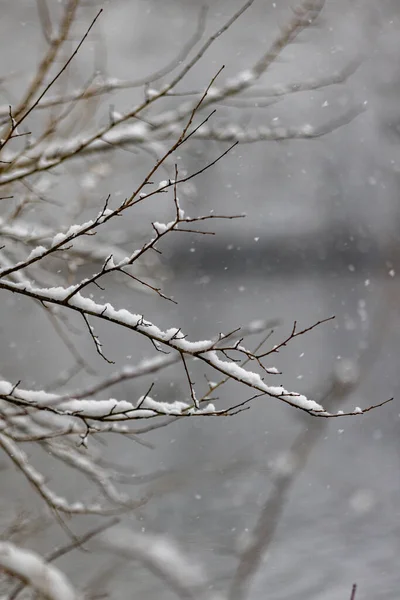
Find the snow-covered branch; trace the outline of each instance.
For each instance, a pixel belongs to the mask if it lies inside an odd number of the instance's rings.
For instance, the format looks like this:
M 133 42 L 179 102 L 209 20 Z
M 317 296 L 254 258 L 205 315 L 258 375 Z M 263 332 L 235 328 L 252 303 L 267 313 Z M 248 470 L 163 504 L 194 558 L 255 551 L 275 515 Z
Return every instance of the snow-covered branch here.
M 82 597 L 73 587 L 64 574 L 57 568 L 45 562 L 41 556 L 32 551 L 24 549 L 7 542 L 0 541 L 0 567 L 10 575 L 19 579 L 32 588 L 37 593 L 48 600 L 78 600 Z
M 32 175 L 52 169 L 73 158 L 134 144 L 150 148 L 153 144 L 174 138 L 198 103 L 197 99 L 186 101 L 174 108 L 154 110 L 158 100 L 176 94 L 179 98 L 177 87 L 203 57 L 213 43 L 231 27 L 255 1 L 248 0 L 225 24 L 207 38 L 193 57 L 185 63 L 171 79 L 157 90 L 147 91 L 144 100 L 124 114 L 113 115 L 109 123 L 96 130 L 85 131 L 66 140 L 54 139 L 54 130 L 58 123 L 52 124 L 52 140 L 47 133 L 28 144 L 24 151 L 17 154 L 11 150 L 3 151 L 4 163 L 0 173 L 0 185 L 7 185 Z M 202 110 L 211 110 L 229 99 L 240 99 L 244 104 L 252 100 L 245 95 L 251 91 L 277 60 L 284 49 L 295 41 L 302 31 L 314 25 L 324 6 L 324 0 L 304 0 L 293 12 L 292 16 L 265 53 L 246 69 L 240 71 L 220 85 L 217 80 L 208 90 L 202 104 Z M 243 129 L 236 121 L 222 127 L 202 127 L 192 133 L 192 138 L 234 142 L 247 142 L 320 137 L 347 123 L 359 114 L 363 107 L 352 107 L 341 115 L 336 116 L 318 127 L 309 122 L 299 126 L 263 127 L 250 131 Z M 87 88 L 66 93 L 64 98 L 43 96 L 34 108 L 52 107 L 90 99 L 111 91 L 130 87 L 134 82 L 111 79 Z M 266 88 L 264 97 L 280 98 L 295 91 L 315 90 L 346 81 L 355 68 L 353 61 L 341 71 L 306 82 L 299 82 Z M 148 75 L 147 82 L 155 81 L 154 75 Z M 0 116 L 9 111 L 9 107 L 0 110 Z M 180 61 L 174 61 L 172 65 L 177 66 Z M 141 121 L 142 113 L 147 116 Z
M 177 294 L 163 288 L 166 269 L 159 258 L 169 241 L 179 236 L 210 236 L 216 222 L 243 218 L 245 214 L 228 214 L 201 209 L 192 217 L 193 206 L 184 195 L 194 179 L 209 173 L 239 143 L 318 138 L 351 122 L 366 106 L 349 106 L 318 124 L 311 122 L 278 126 L 264 118 L 263 126 L 247 126 L 238 109 L 245 111 L 257 100 L 262 109 L 286 96 L 345 83 L 358 65 L 351 61 L 339 72 L 272 86 L 268 77 L 284 51 L 305 31 L 318 24 L 324 0 L 302 0 L 271 43 L 265 45 L 253 61 L 224 79 L 224 66 L 214 67 L 214 76 L 196 86 L 197 90 L 184 89 L 189 77 L 211 48 L 256 2 L 248 0 L 221 25 L 206 36 L 206 9 L 201 10 L 193 32 L 171 61 L 139 82 L 93 74 L 84 86 L 76 85 L 81 78 L 68 77 L 104 11 L 90 16 L 83 33 L 77 34 L 79 0 L 68 0 L 62 4 L 59 28 L 54 28 L 45 2 L 38 2 L 39 17 L 47 45 L 36 72 L 17 102 L 0 110 L 0 207 L 0 292 L 3 311 L 13 310 L 10 300 L 18 298 L 23 306 L 39 307 L 74 361 L 66 366 L 54 343 L 54 380 L 50 383 L 35 371 L 36 363 L 5 364 L 0 377 L 0 452 L 6 466 L 13 469 L 39 499 L 48 516 L 55 518 L 71 542 L 44 558 L 15 544 L 11 534 L 0 542 L 0 567 L 7 577 L 20 579 L 19 589 L 6 596 L 13 600 L 26 585 L 48 600 L 77 600 L 83 596 L 51 561 L 89 541 L 103 526 L 80 538 L 73 533 L 76 520 L 140 511 L 155 496 L 165 492 L 154 483 L 161 473 L 129 458 L 128 466 L 112 462 L 105 443 L 111 437 L 141 444 L 135 448 L 146 453 L 156 443 L 145 436 L 178 421 L 234 416 L 256 404 L 259 411 L 267 411 L 273 400 L 303 412 L 306 418 L 334 418 L 362 415 L 390 400 L 345 412 L 281 384 L 284 374 L 269 362 L 296 339 L 331 320 L 332 316 L 300 329 L 296 322 L 286 335 L 272 332 L 276 319 L 256 320 L 221 333 L 211 318 L 203 339 L 189 339 L 181 327 L 183 313 L 175 312 L 176 326 L 169 324 L 167 310 L 178 304 Z M 168 536 L 134 532 L 127 527 L 104 534 L 102 547 L 120 557 L 141 563 L 183 598 L 209 597 L 210 582 L 200 568 Z M 276 490 L 265 503 L 251 541 L 241 555 L 227 599 L 244 600 L 251 579 L 272 538 L 295 471 L 299 473 L 316 439 L 310 436 L 291 473 L 275 477 Z M 118 191 L 106 190 L 97 196 L 82 185 L 75 199 L 75 178 L 67 179 L 62 201 L 47 198 L 48 189 L 62 196 L 57 183 L 76 168 L 88 175 L 93 158 L 102 153 L 109 169 L 116 149 L 146 154 L 146 163 L 130 162 L 130 172 Z M 134 351 L 126 357 L 133 362 L 111 367 L 105 330 L 127 335 Z M 110 108 L 107 116 L 96 113 L 103 95 L 136 87 L 143 88 L 125 111 Z M 196 140 L 224 143 L 224 147 L 191 170 L 185 168 L 185 153 Z M 60 482 L 48 476 L 48 466 L 79 477 L 85 486 L 83 494 L 74 488 L 59 493 Z M 124 288 L 119 296 L 114 293 L 119 281 L 150 294 L 167 309 L 154 314 L 154 306 Z M 166 387 L 161 379 L 174 367 L 184 383 Z M 231 383 L 228 405 L 216 394 Z M 217 120 L 214 112 L 234 105 L 235 109 Z M 132 483 L 142 486 L 136 495 L 126 491 Z M 45 331 L 38 342 L 48 349 Z M 108 174 L 102 169 L 96 183 Z M 251 345 L 251 335 L 262 337 Z M 102 366 L 94 369 L 91 358 Z M 82 339 L 91 343 L 89 352 Z

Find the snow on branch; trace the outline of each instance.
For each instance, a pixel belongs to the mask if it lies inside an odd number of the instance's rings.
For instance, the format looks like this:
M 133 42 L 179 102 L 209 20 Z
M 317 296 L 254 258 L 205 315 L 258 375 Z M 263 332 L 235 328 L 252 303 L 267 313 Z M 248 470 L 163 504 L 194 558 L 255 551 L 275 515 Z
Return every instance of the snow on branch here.
M 23 180 L 30 175 L 50 170 L 73 158 L 99 152 L 108 152 L 115 148 L 133 144 L 149 149 L 160 141 L 173 139 L 193 111 L 199 108 L 197 99 L 184 102 L 174 108 L 158 109 L 158 101 L 169 96 L 178 96 L 182 93 L 177 88 L 219 37 L 227 32 L 231 27 L 252 5 L 255 0 L 248 0 L 229 20 L 206 39 L 191 59 L 182 61 L 183 65 L 169 81 L 156 89 L 145 88 L 145 99 L 125 113 L 116 115 L 115 110 L 109 123 L 90 131 L 86 129 L 67 140 L 55 135 L 58 125 L 57 121 L 36 140 L 32 139 L 23 152 L 18 153 L 5 147 L 15 134 L 15 128 L 38 108 L 53 107 L 65 103 L 72 106 L 77 102 L 95 98 L 104 93 L 129 87 L 136 83 L 112 79 L 78 90 L 66 93 L 64 99 L 56 97 L 46 97 L 50 84 L 33 104 L 29 97 L 25 102 L 25 112 L 19 108 L 13 109 L 14 125 L 10 127 L 2 146 L 3 163 L 0 173 L 0 186 Z M 251 103 L 251 98 L 246 96 L 277 61 L 282 51 L 295 41 L 302 31 L 315 25 L 324 5 L 324 0 L 303 0 L 269 47 L 254 63 L 219 85 L 214 78 L 201 102 L 201 109 L 212 110 L 226 101 L 233 99 Z M 236 142 L 247 142 L 320 137 L 346 124 L 363 111 L 364 107 L 352 107 L 342 114 L 317 127 L 313 123 L 276 129 L 263 127 L 250 131 L 231 121 L 224 127 L 200 127 L 190 135 L 194 138 Z M 277 99 L 295 91 L 313 90 L 344 82 L 354 70 L 354 60 L 339 72 L 306 82 L 286 84 L 266 89 L 266 95 Z M 204 16 L 200 15 L 198 27 L 183 56 L 199 41 L 204 29 Z M 97 16 L 66 63 L 55 77 L 54 81 L 59 77 L 74 59 L 95 21 Z M 147 84 L 162 76 L 171 73 L 167 67 L 163 72 L 151 75 L 144 79 Z M 180 59 L 171 63 L 171 71 L 180 65 Z M 0 107 L 0 118 L 6 111 Z M 146 118 L 142 120 L 142 113 L 146 113 Z
M 157 346 L 161 345 L 176 351 L 181 355 L 195 357 L 227 377 L 266 395 L 275 398 L 315 416 L 336 416 L 329 413 L 317 402 L 295 392 L 290 392 L 281 386 L 269 386 L 259 374 L 248 370 L 233 360 L 222 360 L 218 353 L 236 352 L 245 358 L 258 359 L 252 353 L 237 343 L 221 345 L 221 341 L 229 337 L 221 334 L 214 340 L 189 341 L 179 328 L 173 328 L 163 331 L 140 315 L 134 314 L 125 309 L 116 309 L 110 304 L 98 304 L 91 299 L 83 296 L 73 288 L 56 288 L 42 289 L 10 282 L 4 283 L 0 281 L 0 288 L 19 293 L 46 303 L 62 305 L 88 316 L 93 316 L 133 331 L 146 337 Z M 198 414 L 192 405 L 184 403 L 158 403 L 149 398 L 140 399 L 136 406 L 129 402 L 111 399 L 99 401 L 67 399 L 43 392 L 33 392 L 16 390 L 16 386 L 8 382 L 1 382 L 0 395 L 3 399 L 13 398 L 15 402 L 63 413 L 85 419 L 110 421 L 146 418 L 162 415 L 182 416 Z M 212 405 L 208 405 L 200 414 L 227 414 L 227 411 L 216 411 Z M 361 414 L 372 407 L 362 410 L 358 408 L 348 414 Z
M 111 254 L 115 262 L 119 263 L 126 258 L 126 253 L 119 245 L 111 244 L 106 238 L 100 239 L 93 235 L 86 235 L 83 228 L 71 235 L 71 228 L 60 232 L 44 226 L 39 223 L 31 223 L 22 219 L 18 219 L 18 223 L 8 222 L 0 217 L 0 236 L 5 240 L 9 240 L 19 245 L 20 252 L 28 246 L 34 250 L 34 255 L 28 254 L 31 260 L 35 255 L 40 258 L 43 253 L 50 248 L 53 255 L 60 249 L 62 253 L 62 259 L 67 262 L 71 271 L 75 271 L 77 267 L 85 264 L 104 263 Z M 144 253 L 132 263 L 130 273 L 140 279 L 145 277 L 147 282 L 154 286 L 157 280 L 162 280 L 165 276 L 166 267 L 161 265 L 158 257 L 154 254 Z M 137 281 L 124 277 L 125 283 L 143 292 L 147 289 Z M 28 266 L 23 260 L 24 267 Z M 58 245 L 53 242 L 58 240 Z M 63 243 L 59 244 L 62 238 Z M 36 249 L 41 247 L 41 251 Z M 7 267 L 11 266 L 11 262 Z
M 132 313 L 126 309 L 115 309 L 110 303 L 100 304 L 89 298 L 81 295 L 74 286 L 67 288 L 36 288 L 30 285 L 11 282 L 0 281 L 0 288 L 27 296 L 45 303 L 61 305 L 87 316 L 93 316 L 136 332 L 146 337 L 155 344 L 160 344 L 180 353 L 195 356 L 221 373 L 256 390 L 283 401 L 296 407 L 311 413 L 325 412 L 323 407 L 299 394 L 289 392 L 282 387 L 269 386 L 261 378 L 259 374 L 248 371 L 232 360 L 222 360 L 218 355 L 217 351 L 235 351 L 247 357 L 250 353 L 237 344 L 227 345 L 223 349 L 219 348 L 221 339 L 220 335 L 217 339 L 193 342 L 189 341 L 179 328 L 173 328 L 163 331 L 140 315 Z M 95 409 L 87 407 L 89 411 L 85 416 L 94 418 L 100 416 L 104 417 L 112 408 L 112 414 L 110 418 L 114 419 L 123 414 L 131 414 L 133 407 L 124 405 L 116 412 L 117 408 L 106 404 L 104 408 L 99 406 Z M 76 407 L 69 410 L 73 412 L 84 409 Z
M 69 514 L 96 514 L 100 515 L 111 514 L 116 510 L 107 509 L 98 502 L 94 503 L 86 503 L 79 501 L 70 503 L 67 499 L 54 492 L 45 482 L 45 477 L 31 463 L 28 456 L 11 437 L 13 436 L 3 432 L 0 436 L 0 447 L 23 475 L 47 505 L 50 511 L 61 512 Z M 149 499 L 147 498 L 137 501 L 129 501 L 129 508 L 132 509 L 142 505 Z M 97 474 L 94 471 L 93 475 L 101 480 L 101 473 Z M 73 460 L 73 455 L 69 449 L 70 460 Z M 109 496 L 111 489 L 109 486 L 106 496 Z M 113 499 L 115 502 L 116 491 Z M 118 512 L 122 509 L 119 505 Z
M 81 597 L 68 580 L 66 576 L 56 567 L 48 563 L 39 555 L 32 551 L 24 549 L 10 543 L 0 541 L 0 567 L 10 575 L 19 579 L 32 588 L 38 594 L 48 600 L 79 600 Z

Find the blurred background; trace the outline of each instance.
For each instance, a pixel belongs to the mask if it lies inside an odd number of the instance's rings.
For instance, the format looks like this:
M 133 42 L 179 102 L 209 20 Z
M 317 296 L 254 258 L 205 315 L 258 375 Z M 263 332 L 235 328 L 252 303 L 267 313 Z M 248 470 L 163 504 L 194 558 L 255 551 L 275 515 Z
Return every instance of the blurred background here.
M 338 119 L 350 106 L 362 107 L 357 117 L 319 138 L 242 143 L 182 192 L 182 205 L 189 214 L 246 213 L 245 219 L 212 223 L 216 236 L 171 236 L 164 244 L 158 272 L 166 274 L 164 289 L 179 305 L 108 282 L 107 296 L 113 304 L 141 313 L 161 327 L 181 327 L 191 340 L 202 339 L 258 319 L 280 320 L 273 339 L 279 341 L 290 332 L 295 319 L 301 328 L 335 314 L 335 320 L 296 340 L 271 360 L 282 372 L 272 382 L 303 393 L 337 411 L 369 406 L 394 396 L 394 402 L 358 418 L 315 420 L 269 398 L 255 400 L 250 410 L 229 419 L 191 419 L 180 421 L 145 437 L 155 448 L 145 448 L 128 440 L 109 440 L 110 459 L 143 474 L 163 470 L 167 474 L 151 483 L 156 497 L 138 513 L 126 518 L 132 528 L 170 535 L 208 571 L 215 590 L 230 589 L 239 553 L 265 523 L 272 524 L 271 535 L 246 596 L 252 599 L 349 599 L 352 583 L 358 583 L 357 599 L 396 599 L 400 586 L 400 428 L 398 348 L 400 339 L 399 303 L 400 145 L 400 4 L 394 0 L 327 0 L 317 24 L 303 32 L 256 85 L 259 90 L 327 76 L 357 64 L 343 82 L 316 90 L 288 94 L 272 104 L 250 96 L 243 102 L 232 100 L 219 107 L 214 122 L 223 128 L 234 122 L 242 128 L 316 126 Z M 92 36 L 78 57 L 69 83 L 78 87 L 96 70 L 100 76 L 141 79 L 173 60 L 196 28 L 202 3 L 195 0 L 114 0 L 102 3 L 104 11 Z M 69 227 L 78 205 L 86 217 L 107 193 L 123 198 L 131 193 L 154 158 L 130 146 L 73 162 L 43 182 L 58 204 L 33 207 L 28 220 Z M 43 388 L 68 369 L 71 358 L 44 317 L 30 302 L 0 293 L 1 375 Z M 181 91 L 204 89 L 223 63 L 221 82 L 254 64 L 290 17 L 290 2 L 255 0 L 253 6 L 214 44 L 181 85 Z M 40 21 L 40 2 L 1 0 L 1 104 L 14 104 L 46 48 Z M 109 230 L 111 244 L 122 240 L 128 248 L 141 246 L 152 220 L 165 221 L 172 205 L 158 196 Z M 107 590 L 114 599 L 140 594 L 142 598 L 169 597 L 170 592 L 142 567 L 121 565 Z M 133 364 L 153 351 L 127 333 L 97 326 L 107 353 L 117 364 Z M 34 502 L 19 474 L 8 468 L 0 471 L 2 522 L 8 518 L 11 503 L 21 511 L 33 510 Z M 192 173 L 226 149 L 227 143 L 193 139 L 178 160 L 179 168 Z M 85 584 L 108 562 L 101 553 L 84 558 L 76 551 L 59 562 L 77 584 Z M 110 107 L 122 113 L 143 96 L 143 88 L 123 90 L 96 101 L 95 124 L 106 120 Z M 187 399 L 187 382 L 180 368 L 171 368 L 155 378 L 158 399 Z M 204 38 L 222 26 L 241 4 L 235 0 L 209 1 Z M 84 483 L 71 474 L 60 473 L 41 456 L 36 457 L 61 494 L 84 489 Z M 304 468 L 294 468 L 285 490 L 272 484 L 291 452 L 302 457 Z M 29 544 L 47 552 L 64 535 L 54 526 L 36 533 Z M 86 1 L 80 10 L 74 46 L 101 4 Z M 147 383 L 126 383 L 113 390 L 117 398 L 133 399 L 143 393 Z M 75 336 L 81 352 L 105 373 L 85 332 Z M 247 393 L 234 385 L 221 391 L 221 405 L 243 401 Z M 163 109 L 179 105 L 182 97 L 163 99 Z M 89 375 L 80 374 L 69 384 L 74 387 L 87 382 Z M 265 505 L 275 490 L 279 510 Z M 202 370 L 194 365 L 193 379 L 201 385 Z M 59 6 L 49 6 L 56 20 Z M 168 170 L 158 178 L 174 177 Z

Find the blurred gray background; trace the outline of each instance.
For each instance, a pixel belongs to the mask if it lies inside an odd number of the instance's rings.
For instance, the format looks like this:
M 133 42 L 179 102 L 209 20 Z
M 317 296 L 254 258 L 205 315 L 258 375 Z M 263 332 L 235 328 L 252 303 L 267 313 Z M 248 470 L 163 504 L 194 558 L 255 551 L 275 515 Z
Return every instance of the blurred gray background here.
M 348 105 L 363 105 L 366 110 L 348 124 L 318 139 L 241 144 L 212 169 L 194 181 L 195 188 L 181 200 L 189 213 L 247 213 L 245 220 L 214 223 L 217 236 L 178 237 L 166 242 L 162 262 L 169 274 L 164 287 L 180 303 L 176 306 L 108 282 L 107 295 L 116 306 L 126 306 L 162 326 L 180 326 L 194 341 L 260 318 L 280 319 L 274 340 L 282 339 L 297 319 L 301 328 L 334 314 L 336 319 L 297 340 L 270 361 L 284 373 L 272 380 L 343 410 L 374 404 L 393 396 L 394 402 L 359 418 L 314 420 L 272 399 L 255 400 L 250 410 L 230 419 L 187 419 L 146 436 L 155 447 L 152 451 L 129 441 L 109 440 L 109 457 L 144 474 L 163 468 L 174 473 L 164 479 L 158 496 L 140 514 L 129 518 L 132 527 L 173 536 L 192 557 L 204 564 L 219 591 L 227 588 L 237 563 L 234 554 L 255 526 L 261 510 L 271 491 L 271 468 L 302 434 L 311 451 L 306 465 L 282 500 L 283 509 L 273 539 L 249 590 L 249 599 L 349 599 L 352 582 L 358 582 L 357 600 L 398 598 L 400 587 L 400 428 L 398 348 L 400 340 L 398 266 L 400 170 L 400 4 L 394 0 L 328 0 L 317 25 L 302 33 L 261 81 L 259 87 L 329 75 L 359 58 L 360 66 L 343 84 L 292 95 L 269 107 L 231 105 L 218 108 L 216 123 L 239 123 L 243 128 L 263 125 L 316 125 L 337 117 Z M 74 71 L 75 85 L 84 81 L 97 65 L 104 75 L 133 79 L 144 77 L 173 59 L 195 28 L 201 3 L 194 0 L 108 0 L 94 36 L 83 48 Z M 41 314 L 29 302 L 0 293 L 1 374 L 7 379 L 45 386 L 68 367 L 69 356 Z M 289 2 L 258 0 L 212 47 L 181 88 L 202 90 L 223 63 L 222 82 L 259 58 L 288 17 Z M 66 205 L 85 195 L 89 207 L 100 205 L 100 194 L 128 195 L 152 160 L 148 155 L 117 150 L 65 168 L 51 192 Z M 16 75 L 1 86 L 1 103 L 14 103 L 45 47 L 34 0 L 1 1 L 2 76 Z M 111 597 L 169 598 L 169 592 L 141 567 L 121 567 L 111 586 Z M 107 355 L 121 365 L 151 355 L 152 349 L 126 334 L 99 326 Z M 138 247 L 143 241 L 142 219 L 163 220 L 169 208 L 157 199 L 110 232 Z M 9 469 L 0 471 L 1 511 L 7 515 L 11 501 L 22 510 L 32 509 L 30 493 L 18 474 Z M 60 562 L 76 583 L 86 583 L 107 561 L 104 556 L 81 557 L 77 552 Z M 227 147 L 215 142 L 195 141 L 182 152 L 182 167 L 194 172 Z M 172 400 L 186 398 L 187 385 L 181 369 L 169 369 L 156 379 L 158 398 Z M 223 24 L 241 3 L 234 0 L 210 0 L 205 37 Z M 96 118 L 100 123 L 110 104 L 123 113 L 144 91 L 128 90 L 104 98 Z M 53 464 L 48 473 L 58 490 L 70 494 L 84 485 L 73 474 L 60 476 Z M 47 551 L 64 535 L 55 528 L 39 533 L 30 544 Z M 66 206 L 31 215 L 69 226 Z M 120 398 L 137 398 L 147 385 L 140 383 L 120 385 L 113 393 Z M 245 399 L 247 392 L 233 385 L 221 393 L 221 404 Z M 87 2 L 78 15 L 83 32 L 100 3 Z M 91 342 L 83 331 L 78 345 L 87 356 L 95 353 Z M 87 174 L 98 166 L 106 175 L 91 188 Z M 201 383 L 202 372 L 194 370 L 195 381 Z M 171 108 L 182 100 L 168 99 Z M 85 383 L 83 374 L 72 385 Z

